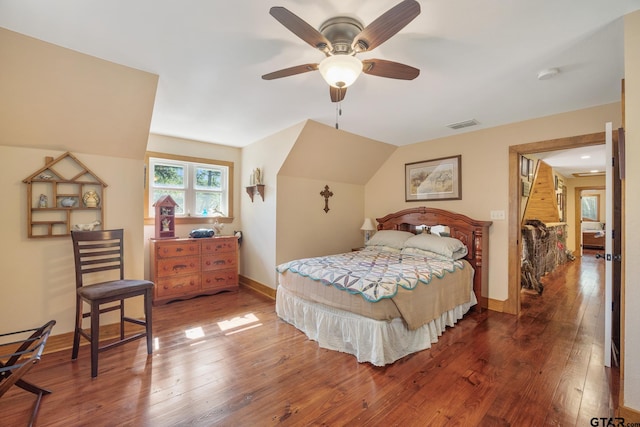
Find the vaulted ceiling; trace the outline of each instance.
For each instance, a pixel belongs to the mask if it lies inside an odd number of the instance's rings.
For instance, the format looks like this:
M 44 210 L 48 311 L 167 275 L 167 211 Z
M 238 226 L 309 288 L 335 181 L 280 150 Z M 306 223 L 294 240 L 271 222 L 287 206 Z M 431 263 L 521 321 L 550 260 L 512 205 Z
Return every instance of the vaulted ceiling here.
M 398 146 L 458 133 L 618 101 L 623 70 L 623 16 L 640 8 L 640 0 L 549 0 L 527 1 L 469 0 L 420 0 L 421 14 L 380 47 L 359 55 L 361 59 L 376 58 L 400 62 L 420 69 L 420 75 L 410 82 L 362 74 L 350 89 L 341 105 L 330 102 L 328 86 L 316 71 L 270 81 L 262 80 L 261 75 L 283 68 L 322 61 L 324 55 L 295 36 L 268 13 L 271 6 L 283 6 L 316 28 L 329 18 L 341 15 L 355 18 L 366 26 L 400 0 L 330 0 L 326 1 L 286 0 L 271 4 L 258 0 L 213 1 L 209 0 L 70 0 L 58 1 L 28 0 L 0 0 L 0 27 L 160 76 L 151 125 L 151 132 L 234 146 L 247 145 L 307 118 L 366 137 Z M 474 119 L 480 124 L 458 130 L 449 129 L 448 124 Z M 560 73 L 550 79 L 538 80 L 539 71 L 556 67 Z

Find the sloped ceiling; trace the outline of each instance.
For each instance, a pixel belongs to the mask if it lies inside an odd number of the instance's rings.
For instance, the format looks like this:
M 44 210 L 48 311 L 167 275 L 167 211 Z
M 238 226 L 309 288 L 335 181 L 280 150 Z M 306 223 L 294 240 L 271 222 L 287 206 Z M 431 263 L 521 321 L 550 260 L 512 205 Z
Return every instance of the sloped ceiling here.
M 44 42 L 0 28 L 0 55 L 2 66 L 0 88 L 0 145 L 55 149 L 61 151 L 80 152 L 118 157 L 143 159 L 147 144 L 158 79 L 157 75 L 116 64 Z
M 396 146 L 352 134 L 309 120 L 305 124 L 294 145 L 279 171 L 281 175 L 320 180 L 325 180 L 362 185 L 366 184 L 371 177 L 397 148 Z

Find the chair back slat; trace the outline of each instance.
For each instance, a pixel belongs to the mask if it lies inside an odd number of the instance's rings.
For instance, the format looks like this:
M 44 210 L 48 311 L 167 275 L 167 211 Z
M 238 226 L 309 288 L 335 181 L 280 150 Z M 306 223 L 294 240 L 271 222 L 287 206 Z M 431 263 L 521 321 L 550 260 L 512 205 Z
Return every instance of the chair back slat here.
M 74 250 L 74 256 L 76 267 L 76 288 L 84 286 L 84 276 L 94 273 L 102 272 L 110 270 L 119 270 L 120 280 L 124 279 L 124 266 L 123 229 L 116 229 L 112 230 L 82 231 L 71 231 Z

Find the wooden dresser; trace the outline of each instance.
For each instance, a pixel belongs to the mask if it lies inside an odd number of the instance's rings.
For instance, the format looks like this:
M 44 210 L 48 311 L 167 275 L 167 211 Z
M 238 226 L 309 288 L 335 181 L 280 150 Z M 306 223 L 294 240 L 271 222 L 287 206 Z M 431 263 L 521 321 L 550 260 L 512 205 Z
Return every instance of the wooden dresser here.
M 238 291 L 238 245 L 236 236 L 222 236 L 218 237 L 194 239 L 189 238 L 158 240 L 152 239 L 150 243 L 150 265 L 151 280 L 155 282 L 153 305 L 166 303 L 173 300 L 190 298 L 199 295 L 214 294 L 224 291 Z

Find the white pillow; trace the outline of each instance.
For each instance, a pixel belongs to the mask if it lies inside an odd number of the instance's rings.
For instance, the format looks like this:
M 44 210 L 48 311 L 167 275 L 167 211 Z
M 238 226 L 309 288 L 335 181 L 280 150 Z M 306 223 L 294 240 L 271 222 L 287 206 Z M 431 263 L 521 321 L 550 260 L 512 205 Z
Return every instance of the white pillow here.
M 393 230 L 379 230 L 367 243 L 366 241 L 366 246 L 385 246 L 398 249 L 402 249 L 404 244 L 407 239 L 411 238 L 414 234 L 410 232 L 405 231 Z
M 468 251 L 467 247 L 459 240 L 451 237 L 443 237 L 430 234 L 420 234 L 411 237 L 405 241 L 404 248 L 415 248 L 435 253 L 455 260 L 463 258 L 467 255 Z

